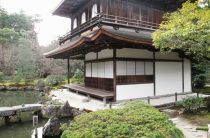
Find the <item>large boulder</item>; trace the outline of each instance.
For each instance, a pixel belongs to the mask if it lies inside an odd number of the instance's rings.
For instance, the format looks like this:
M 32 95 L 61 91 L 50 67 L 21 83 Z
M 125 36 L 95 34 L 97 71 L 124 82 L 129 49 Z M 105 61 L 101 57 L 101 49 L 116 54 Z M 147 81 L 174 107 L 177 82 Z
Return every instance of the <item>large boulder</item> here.
M 44 118 L 59 117 L 60 116 L 59 109 L 60 111 L 60 106 L 54 105 L 46 105 L 42 107 L 41 112 L 42 117 Z
M 49 119 L 47 123 L 44 125 L 43 130 L 43 137 L 47 137 L 58 136 L 61 134 L 60 126 L 61 128 L 60 122 L 58 118 L 52 118 L 54 119 Z
M 61 105 L 60 112 L 60 117 L 72 117 L 72 108 L 69 104 L 67 100 L 62 107 Z
M 36 90 L 40 91 L 44 91 L 45 87 L 45 84 L 43 80 L 38 80 L 37 84 L 36 85 Z
M 4 86 L 0 86 L 0 91 L 6 90 L 6 87 Z

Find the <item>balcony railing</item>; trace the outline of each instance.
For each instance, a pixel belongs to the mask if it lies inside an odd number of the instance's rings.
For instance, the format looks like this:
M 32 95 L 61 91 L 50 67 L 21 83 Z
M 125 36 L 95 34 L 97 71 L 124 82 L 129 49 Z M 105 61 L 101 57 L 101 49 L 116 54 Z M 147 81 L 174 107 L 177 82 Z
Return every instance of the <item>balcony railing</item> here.
M 116 27 L 127 28 L 137 30 L 135 31 L 144 30 L 153 31 L 159 27 L 159 24 L 151 22 L 144 21 L 128 18 L 112 15 L 105 14 L 99 13 L 98 15 L 93 18 L 92 18 L 84 23 L 80 25 L 76 28 L 72 30 L 62 37 L 59 38 L 59 41 L 61 44 L 70 39 L 92 28 L 98 25 L 106 25 Z

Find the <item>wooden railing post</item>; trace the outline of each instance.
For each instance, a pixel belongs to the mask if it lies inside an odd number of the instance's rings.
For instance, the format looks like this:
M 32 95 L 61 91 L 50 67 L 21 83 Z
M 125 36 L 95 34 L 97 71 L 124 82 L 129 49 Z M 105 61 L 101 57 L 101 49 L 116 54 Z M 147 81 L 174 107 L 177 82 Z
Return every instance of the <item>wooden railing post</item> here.
M 199 99 L 199 92 L 197 92 L 197 96 Z
M 148 104 L 150 104 L 150 96 L 148 96 Z
M 177 91 L 175 94 L 175 101 L 176 103 L 178 99 L 177 96 Z

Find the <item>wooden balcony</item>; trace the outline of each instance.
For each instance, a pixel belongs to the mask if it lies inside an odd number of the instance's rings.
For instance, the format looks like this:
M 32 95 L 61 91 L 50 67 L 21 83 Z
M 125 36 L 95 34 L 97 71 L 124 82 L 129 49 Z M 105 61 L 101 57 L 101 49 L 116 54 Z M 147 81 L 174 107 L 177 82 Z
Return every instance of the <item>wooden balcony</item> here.
M 88 30 L 90 30 L 94 27 L 97 26 L 101 27 L 99 26 L 103 25 L 111 26 L 115 29 L 123 28 L 132 29 L 136 31 L 137 33 L 142 30 L 152 31 L 156 30 L 159 26 L 160 25 L 152 22 L 150 22 L 144 21 L 127 18 L 111 15 L 104 14 L 100 13 L 95 17 L 87 21 L 76 28 L 69 32 L 63 36 L 59 38 L 59 40 L 60 44 L 61 44 L 70 39 Z

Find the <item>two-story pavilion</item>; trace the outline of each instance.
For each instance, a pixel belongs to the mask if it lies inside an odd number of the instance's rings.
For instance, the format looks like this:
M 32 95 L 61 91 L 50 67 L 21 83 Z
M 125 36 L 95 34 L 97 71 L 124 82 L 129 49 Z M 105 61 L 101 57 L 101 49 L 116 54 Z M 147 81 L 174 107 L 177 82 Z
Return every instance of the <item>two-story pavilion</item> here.
M 74 59 L 84 60 L 85 72 L 85 80 L 84 85 L 80 86 L 70 85 L 66 86 L 71 90 L 99 98 L 115 100 L 121 100 L 146 97 L 151 96 L 158 96 L 179 93 L 189 92 L 192 90 L 191 79 L 191 61 L 183 55 L 181 51 L 177 50 L 168 54 L 161 54 L 152 44 L 152 40 L 151 35 L 158 27 L 162 19 L 163 13 L 172 11 L 180 7 L 184 0 L 99 0 L 63 0 L 53 13 L 55 15 L 71 18 L 71 31 L 59 39 L 61 46 L 54 50 L 44 55 L 48 58 L 63 59 L 68 59 L 68 72 L 69 70 L 69 60 Z

